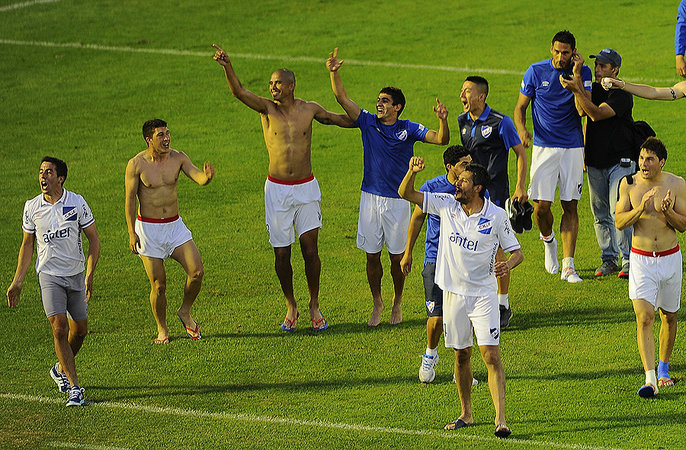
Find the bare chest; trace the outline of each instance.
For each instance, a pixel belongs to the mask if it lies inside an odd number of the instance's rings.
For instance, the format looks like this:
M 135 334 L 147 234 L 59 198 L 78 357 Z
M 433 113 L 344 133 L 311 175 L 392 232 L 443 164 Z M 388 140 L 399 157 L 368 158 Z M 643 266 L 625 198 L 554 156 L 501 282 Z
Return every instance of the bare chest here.
M 176 185 L 180 171 L 180 165 L 174 161 L 168 160 L 163 162 L 146 162 L 142 164 L 140 175 L 141 182 L 146 188 L 151 189 Z

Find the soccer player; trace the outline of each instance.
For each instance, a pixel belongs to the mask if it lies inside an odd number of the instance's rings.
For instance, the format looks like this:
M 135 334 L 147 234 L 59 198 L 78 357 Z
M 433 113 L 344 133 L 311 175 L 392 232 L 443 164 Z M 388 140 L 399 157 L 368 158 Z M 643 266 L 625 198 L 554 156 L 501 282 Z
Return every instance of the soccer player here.
M 495 436 L 506 437 L 511 433 L 505 418 L 505 375 L 500 356 L 499 347 L 500 328 L 496 278 L 507 274 L 523 260 L 522 251 L 511 227 L 505 211 L 484 198 L 485 188 L 489 181 L 488 171 L 479 164 L 469 164 L 457 178 L 455 194 L 421 192 L 414 190 L 415 174 L 425 169 L 423 158 L 413 157 L 398 191 L 402 197 L 422 207 L 424 212 L 440 215 L 440 230 L 436 272 L 436 282 L 443 291 L 445 345 L 455 349 L 455 372 L 462 411 L 459 418 L 444 427 L 450 431 L 474 424 L 471 406 L 472 369 L 470 360 L 475 332 L 481 354 L 488 371 L 488 383 L 495 409 Z M 495 253 L 499 247 L 512 254 L 507 261 L 495 261 Z
M 618 259 L 621 251 L 622 263 L 618 276 L 628 279 L 630 267 L 629 257 L 632 230 L 629 226 L 622 231 L 616 230 L 614 219 L 620 181 L 626 176 L 635 173 L 635 163 L 632 159 L 634 150 L 633 123 L 632 113 L 633 99 L 628 93 L 617 90 L 608 91 L 603 88 L 601 82 L 604 77 L 617 77 L 622 61 L 621 56 L 613 49 L 607 48 L 590 57 L 595 59 L 595 81 L 592 86 L 592 99 L 588 98 L 580 78 L 579 71 L 585 59 L 578 53 L 573 56 L 574 64 L 574 76 L 571 81 L 560 76 L 560 83 L 574 94 L 576 102 L 581 106 L 583 114 L 587 116 L 585 140 L 585 164 L 587 169 L 590 203 L 594 219 L 594 225 L 597 241 L 601 251 L 601 265 L 595 270 L 595 276 L 605 276 L 619 270 Z
M 682 257 L 678 243 L 677 232 L 686 232 L 686 183 L 684 179 L 662 170 L 667 158 L 667 151 L 661 140 L 650 136 L 642 145 L 639 158 L 639 172 L 628 179 L 622 180 L 615 218 L 618 230 L 634 225 L 630 258 L 631 266 L 629 277 L 629 296 L 632 301 L 637 323 L 637 338 L 639 351 L 645 372 L 645 383 L 637 393 L 644 398 L 654 397 L 658 392 L 658 387 L 673 386 L 673 381 L 669 375 L 669 363 L 677 332 L 677 315 L 680 304 L 682 280 Z M 655 341 L 653 335 L 653 327 L 656 310 L 660 311 L 661 324 L 659 336 L 659 361 L 656 377 L 655 370 Z
M 686 0 L 682 0 L 679 5 L 678 9 L 677 20 L 675 28 L 675 44 L 676 66 L 677 74 L 686 79 L 686 62 L 684 58 L 686 47 Z
M 68 393 L 67 406 L 80 406 L 84 404 L 84 396 L 76 373 L 75 357 L 82 345 L 87 332 L 87 302 L 92 298 L 94 270 L 98 261 L 101 247 L 95 222 L 90 208 L 82 196 L 63 189 L 68 170 L 65 161 L 47 156 L 42 159 L 38 178 L 41 194 L 25 203 L 23 217 L 23 240 L 19 251 L 17 267 L 13 280 L 7 291 L 8 307 L 16 307 L 19 303 L 24 279 L 31 263 L 35 242 L 37 255 L 35 267 L 39 282 L 43 306 L 52 330 L 54 346 L 58 361 L 50 370 L 50 375 L 57 385 L 60 391 Z M 89 241 L 87 261 L 83 254 L 81 232 Z M 88 262 L 84 273 L 84 260 Z
M 141 130 L 148 147 L 129 160 L 125 174 L 125 216 L 128 229 L 130 251 L 140 256 L 151 285 L 150 300 L 153 315 L 157 324 L 157 336 L 154 340 L 155 344 L 169 344 L 169 332 L 166 322 L 166 310 L 167 306 L 165 260 L 170 257 L 179 262 L 187 274 L 182 304 L 177 313 L 188 337 L 194 340 L 203 338 L 198 324 L 191 315 L 191 309 L 200 291 L 204 272 L 201 256 L 192 238 L 192 234 L 179 216 L 177 185 L 178 177 L 181 172 L 199 185 L 206 185 L 213 179 L 215 171 L 212 165 L 206 162 L 202 170 L 195 166 L 187 155 L 170 147 L 170 132 L 165 121 L 156 118 L 145 122 Z M 139 206 L 137 215 L 137 202 Z
M 286 300 L 287 312 L 281 329 L 290 332 L 295 331 L 299 313 L 293 290 L 291 258 L 291 245 L 295 242 L 294 227 L 297 231 L 304 261 L 309 294 L 309 311 L 313 329 L 318 332 L 327 329 L 329 325 L 319 308 L 319 295 L 321 263 L 318 253 L 318 232 L 322 225 L 320 204 L 321 194 L 318 182 L 313 175 L 311 161 L 311 140 L 313 119 L 325 125 L 336 125 L 340 127 L 352 127 L 352 121 L 346 116 L 329 112 L 315 102 L 294 98 L 295 76 L 290 70 L 280 69 L 271 74 L 269 89 L 273 99 L 261 97 L 244 88 L 235 73 L 228 55 L 219 46 L 213 45 L 216 50 L 214 58 L 223 68 L 230 89 L 233 95 L 247 106 L 260 114 L 264 137 L 269 157 L 269 171 L 265 186 L 265 204 L 266 220 L 270 244 L 274 247 L 276 273 Z
M 510 117 L 492 109 L 486 102 L 489 89 L 488 82 L 485 78 L 478 76 L 468 76 L 463 84 L 460 96 L 464 112 L 457 117 L 462 143 L 472 156 L 473 160 L 487 168 L 491 181 L 488 187 L 491 201 L 504 209 L 506 200 L 509 196 L 508 157 L 510 147 L 516 156 L 517 174 L 517 183 L 511 200 L 517 199 L 522 205 L 529 199 L 525 189 L 525 182 L 527 167 L 527 153 Z M 509 326 L 512 313 L 509 302 L 509 292 L 510 278 L 508 274 L 498 278 L 498 293 L 501 329 Z M 499 261 L 503 261 L 507 258 L 501 248 L 495 257 Z
M 358 224 L 357 247 L 366 252 L 366 272 L 373 300 L 373 310 L 367 325 L 376 326 L 381 322 L 381 315 L 385 307 L 381 291 L 383 268 L 381 261 L 381 252 L 385 242 L 390 259 L 394 293 L 390 324 L 399 324 L 402 320 L 402 297 L 405 277 L 400 265 L 406 245 L 407 232 L 411 212 L 409 203 L 398 196 L 397 190 L 408 163 L 413 154 L 414 143 L 418 141 L 447 146 L 449 141 L 448 110 L 438 99 L 434 111 L 439 121 L 439 131 L 427 129 L 423 124 L 398 119 L 405 106 L 405 97 L 400 89 L 393 87 L 385 87 L 379 93 L 376 104 L 376 115 L 364 110 L 349 98 L 340 77 L 339 70 L 344 61 L 338 58 L 337 47 L 329 56 L 326 65 L 330 72 L 332 88 L 336 98 L 356 127 L 360 128 L 364 152 L 364 171 Z
M 514 122 L 524 147 L 530 147 L 531 135 L 526 126 L 526 110 L 531 103 L 534 130 L 529 195 L 534 204 L 534 216 L 545 250 L 545 269 L 552 274 L 558 273 L 557 244 L 553 230 L 554 217 L 550 208 L 555 197 L 555 190 L 559 181 L 560 198 L 562 209 L 560 228 L 563 250 L 563 266 L 560 278 L 574 284 L 583 281 L 575 270 L 574 257 L 579 224 L 577 209 L 583 182 L 583 137 L 580 118 L 581 110 L 575 105 L 574 94 L 563 88 L 559 80 L 559 76 L 571 77 L 573 65 L 572 57 L 576 49 L 576 42 L 573 34 L 566 30 L 558 32 L 553 38 L 550 49 L 552 58 L 531 65 L 524 75 L 517 104 L 514 111 Z M 580 72 L 585 94 L 590 97 L 592 78 L 590 68 L 582 65 Z
M 429 214 L 427 223 L 425 247 L 424 267 L 422 273 L 425 296 L 425 303 L 428 317 L 426 325 L 427 341 L 427 347 L 422 359 L 419 371 L 419 381 L 429 383 L 435 379 L 435 368 L 439 361 L 437 349 L 443 330 L 443 292 L 435 281 L 436 262 L 439 238 L 440 216 L 433 214 Z M 420 192 L 446 193 L 454 195 L 457 178 L 472 160 L 470 154 L 464 147 L 457 145 L 452 145 L 445 150 L 443 157 L 446 173 L 425 182 L 420 188 Z M 407 244 L 400 264 L 404 275 L 408 276 L 411 271 L 413 259 L 412 257 L 413 249 L 426 217 L 420 205 L 415 205 L 407 232 Z

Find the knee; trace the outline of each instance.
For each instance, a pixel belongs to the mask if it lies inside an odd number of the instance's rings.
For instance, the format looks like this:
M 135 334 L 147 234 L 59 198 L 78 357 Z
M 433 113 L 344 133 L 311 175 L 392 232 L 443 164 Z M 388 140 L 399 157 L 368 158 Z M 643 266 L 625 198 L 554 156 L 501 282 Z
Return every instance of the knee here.
M 57 320 L 52 322 L 51 326 L 53 335 L 54 338 L 58 340 L 66 340 L 68 337 L 69 329 L 68 325 L 66 321 Z
M 464 365 L 469 363 L 471 356 L 471 352 L 466 349 L 462 349 L 464 350 L 456 350 L 456 361 L 458 365 L 459 366 Z
M 151 287 L 152 293 L 158 296 L 163 295 L 165 295 L 166 291 L 166 280 L 162 280 L 158 279 L 156 280 L 152 280 L 151 283 Z
M 201 282 L 204 276 L 204 269 L 205 268 L 201 267 L 200 268 L 192 271 L 188 274 L 188 277 L 191 283 L 197 283 Z
M 484 352 L 482 356 L 483 356 L 484 364 L 488 366 L 496 367 L 500 365 L 500 357 L 499 352 L 489 351 L 485 351 L 487 352 Z
M 87 324 L 85 321 L 83 323 L 79 322 L 76 323 L 76 326 L 73 331 L 69 330 L 76 336 L 80 338 L 84 338 L 88 333 L 88 329 Z
M 636 315 L 636 319 L 637 325 L 640 328 L 652 328 L 654 323 L 654 315 L 646 313 L 641 313 Z

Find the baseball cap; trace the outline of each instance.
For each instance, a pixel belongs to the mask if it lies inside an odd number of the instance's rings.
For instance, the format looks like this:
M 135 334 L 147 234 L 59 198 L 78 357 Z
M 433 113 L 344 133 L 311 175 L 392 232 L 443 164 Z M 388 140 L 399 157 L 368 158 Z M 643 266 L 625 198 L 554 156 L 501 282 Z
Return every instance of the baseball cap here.
M 590 55 L 590 58 L 597 58 L 598 61 L 603 64 L 611 64 L 614 66 L 621 67 L 621 63 L 622 59 L 618 52 L 613 49 L 609 48 L 602 49 L 598 54 Z

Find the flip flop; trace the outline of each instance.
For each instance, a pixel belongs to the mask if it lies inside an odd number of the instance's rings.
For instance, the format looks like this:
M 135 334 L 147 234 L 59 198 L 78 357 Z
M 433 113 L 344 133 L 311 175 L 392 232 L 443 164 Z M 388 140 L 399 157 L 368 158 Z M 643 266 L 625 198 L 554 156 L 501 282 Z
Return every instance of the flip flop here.
M 656 397 L 657 391 L 656 393 L 656 388 L 651 384 L 647 384 L 643 386 L 638 390 L 638 395 L 643 398 L 652 398 Z
M 658 387 L 669 387 L 674 386 L 674 381 L 669 377 L 663 377 L 658 380 Z
M 329 324 L 328 323 L 325 319 L 323 315 L 322 316 L 319 320 L 317 320 L 311 319 L 312 323 L 312 326 L 313 330 L 317 332 L 325 330 L 329 328 Z
M 168 344 L 169 342 L 169 337 L 166 337 L 162 339 L 156 338 L 154 340 L 154 344 Z
M 463 420 L 462 419 L 458 419 L 448 424 L 443 429 L 451 431 L 467 427 L 474 425 L 473 424 L 467 423 Z M 454 425 L 454 427 L 452 428 L 448 428 L 449 425 Z
M 501 438 L 506 438 L 510 436 L 511 432 L 511 431 L 507 426 L 503 424 L 500 424 L 496 426 L 494 434 L 498 437 Z
M 183 321 L 180 316 L 177 315 L 177 316 L 181 322 L 185 329 L 185 331 L 188 337 L 193 340 L 199 340 L 203 338 L 199 329 L 199 323 L 196 322 L 196 326 L 195 329 L 190 328 L 186 326 L 186 325 Z M 190 333 L 194 333 L 196 335 L 194 335 Z
M 284 320 L 284 321 L 281 326 L 281 330 L 288 332 L 294 332 L 296 328 L 298 319 L 300 314 L 299 315 L 299 311 L 296 317 L 296 318 L 292 320 L 287 317 Z

